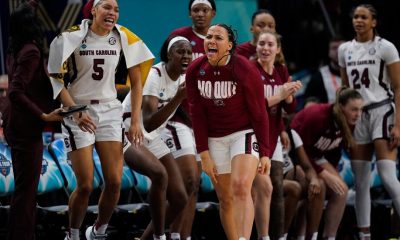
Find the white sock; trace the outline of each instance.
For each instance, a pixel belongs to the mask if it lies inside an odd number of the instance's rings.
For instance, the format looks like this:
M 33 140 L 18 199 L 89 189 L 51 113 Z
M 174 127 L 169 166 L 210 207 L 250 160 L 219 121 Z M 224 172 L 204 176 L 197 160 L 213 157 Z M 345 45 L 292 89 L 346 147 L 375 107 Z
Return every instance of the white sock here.
M 270 237 L 268 236 L 264 236 L 260 238 L 258 239 L 260 240 L 270 240 Z
M 164 234 L 160 236 L 153 235 L 153 239 L 156 240 L 166 240 L 166 235 Z
M 279 240 L 285 240 L 285 237 L 283 236 L 278 239 Z
M 359 239 L 362 240 L 370 240 L 371 238 L 371 234 L 369 233 L 359 232 Z
M 396 162 L 392 160 L 384 159 L 382 160 L 378 160 L 377 162 L 378 172 L 384 186 L 390 195 L 392 199 L 392 201 L 398 213 L 400 213 L 400 183 L 396 175 Z
M 317 240 L 318 236 L 318 232 L 314 232 L 311 238 L 311 240 Z
M 305 236 L 299 236 L 298 235 L 297 240 L 305 240 Z
M 96 228 L 97 224 L 95 224 L 94 229 L 94 233 L 97 234 L 105 234 L 106 230 L 108 226 L 108 224 L 104 224 L 99 226 L 99 227 Z
M 369 227 L 370 225 L 371 202 L 370 193 L 371 164 L 369 161 L 357 160 L 351 160 L 351 164 L 355 182 L 355 189 L 356 193 L 355 198 L 355 210 L 356 214 L 357 224 L 359 228 L 365 227 Z
M 239 240 L 246 240 L 246 238 L 244 237 L 239 237 Z
M 327 240 L 335 240 L 337 238 L 333 237 L 328 237 Z
M 190 236 L 185 239 L 187 240 L 191 240 L 191 236 Z
M 71 240 L 80 240 L 79 233 L 80 235 L 80 233 L 79 229 L 71 228 L 70 229 L 70 234 Z
M 180 233 L 172 232 L 170 236 L 171 236 L 171 240 L 180 240 Z
M 284 236 L 284 240 L 286 240 L 288 235 L 288 233 L 284 233 L 283 238 Z

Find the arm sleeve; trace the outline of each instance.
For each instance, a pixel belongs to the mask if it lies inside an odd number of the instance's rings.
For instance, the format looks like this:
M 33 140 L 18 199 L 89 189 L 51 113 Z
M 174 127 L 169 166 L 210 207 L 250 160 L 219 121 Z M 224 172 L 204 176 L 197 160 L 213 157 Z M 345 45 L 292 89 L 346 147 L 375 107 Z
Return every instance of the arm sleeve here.
M 202 105 L 201 98 L 199 91 L 197 87 L 197 83 L 195 74 L 201 61 L 193 62 L 189 67 L 186 72 L 186 83 L 187 97 L 189 105 L 189 112 L 192 120 L 193 128 L 195 139 L 197 152 L 200 153 L 204 151 L 208 150 L 208 133 L 206 115 L 206 111 Z
M 15 60 L 16 65 L 12 77 L 12 81 L 10 81 L 9 94 L 10 101 L 14 104 L 19 106 L 25 110 L 30 112 L 39 118 L 43 113 L 41 109 L 37 105 L 32 102 L 27 94 L 28 88 L 35 77 L 39 73 L 37 72 L 41 64 L 41 59 L 39 50 L 35 46 L 35 48 L 32 47 L 28 49 L 23 48 L 20 52 Z
M 249 110 L 250 118 L 258 143 L 260 147 L 260 157 L 267 156 L 270 154 L 268 133 L 269 133 L 269 122 L 267 114 L 263 89 L 264 89 L 262 80 L 258 71 L 250 62 L 244 62 L 236 65 L 238 69 L 237 76 L 244 88 L 244 95 L 247 107 Z

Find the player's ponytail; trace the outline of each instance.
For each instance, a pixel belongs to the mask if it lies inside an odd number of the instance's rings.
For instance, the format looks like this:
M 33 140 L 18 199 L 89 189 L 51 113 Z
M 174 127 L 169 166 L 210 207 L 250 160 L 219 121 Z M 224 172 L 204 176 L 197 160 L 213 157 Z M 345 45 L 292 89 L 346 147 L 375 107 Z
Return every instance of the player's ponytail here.
M 336 100 L 334 104 L 333 110 L 333 114 L 335 122 L 339 125 L 339 127 L 343 133 L 344 137 L 344 140 L 345 148 L 349 148 L 355 146 L 355 143 L 352 132 L 348 123 L 346 117 L 343 112 L 341 106 L 343 106 L 347 104 L 349 100 L 356 99 L 362 99 L 362 97 L 359 92 L 353 89 L 344 86 L 340 88 L 339 88 L 336 93 Z

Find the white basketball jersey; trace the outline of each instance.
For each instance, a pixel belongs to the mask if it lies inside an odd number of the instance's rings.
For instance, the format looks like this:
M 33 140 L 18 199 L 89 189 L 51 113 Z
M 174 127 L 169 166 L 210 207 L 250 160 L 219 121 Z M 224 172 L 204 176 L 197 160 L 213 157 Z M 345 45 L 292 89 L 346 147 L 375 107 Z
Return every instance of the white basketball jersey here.
M 185 75 L 181 75 L 176 81 L 173 81 L 168 75 L 166 71 L 164 62 L 160 62 L 152 67 L 150 71 L 147 79 L 143 88 L 143 96 L 154 96 L 158 98 L 158 109 L 162 108 L 165 105 L 176 95 L 179 85 L 185 81 Z M 173 112 L 166 121 L 158 128 L 150 133 L 144 132 L 145 137 L 150 140 L 160 135 L 161 131 L 166 127 L 167 122 L 174 114 Z M 131 106 L 130 95 L 129 93 L 123 102 L 123 112 L 131 112 Z
M 382 101 L 389 98 L 393 98 L 393 93 L 391 89 L 390 82 L 387 71 L 387 66 L 395 62 L 399 62 L 399 55 L 397 50 L 393 44 L 386 40 L 380 37 L 374 37 L 376 38 L 372 41 L 361 43 L 354 40 L 342 44 L 339 48 L 339 65 L 346 69 L 350 87 L 357 89 L 363 97 L 365 105 Z
M 109 35 L 103 37 L 95 34 L 89 30 L 87 35 L 78 48 L 74 52 L 70 59 L 72 62 L 73 71 L 76 75 L 72 77 L 68 90 L 75 101 L 79 102 L 82 101 L 115 99 L 117 95 L 115 84 L 115 72 L 119 61 L 121 49 L 120 37 L 117 32 L 111 31 Z

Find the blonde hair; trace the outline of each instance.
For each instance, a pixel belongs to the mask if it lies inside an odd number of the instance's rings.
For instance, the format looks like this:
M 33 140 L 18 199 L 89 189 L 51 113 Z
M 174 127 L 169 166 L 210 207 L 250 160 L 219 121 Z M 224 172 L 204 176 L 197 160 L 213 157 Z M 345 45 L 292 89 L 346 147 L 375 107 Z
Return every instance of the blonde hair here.
M 339 125 L 339 127 L 343 133 L 344 137 L 344 143 L 346 148 L 350 148 L 356 145 L 355 144 L 355 143 L 352 132 L 348 123 L 346 117 L 343 112 L 341 107 L 345 105 L 350 101 L 348 100 L 358 99 L 362 99 L 362 97 L 360 93 L 353 89 L 349 88 L 345 86 L 343 86 L 337 90 L 336 95 L 336 100 L 333 107 L 333 114 L 335 122 Z

